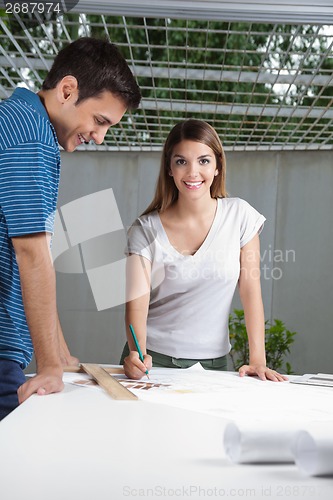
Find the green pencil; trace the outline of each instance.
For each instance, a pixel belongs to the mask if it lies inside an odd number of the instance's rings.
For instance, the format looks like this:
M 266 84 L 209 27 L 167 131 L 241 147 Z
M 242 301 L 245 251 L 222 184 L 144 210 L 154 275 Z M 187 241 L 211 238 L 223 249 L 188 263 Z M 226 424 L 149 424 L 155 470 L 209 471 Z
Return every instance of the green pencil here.
M 133 327 L 130 323 L 129 326 L 129 328 L 132 335 L 133 339 L 134 342 L 139 355 L 139 359 L 140 359 L 142 363 L 144 360 L 137 338 Z M 147 368 L 145 372 L 145 373 L 148 379 L 149 379 L 149 376 Z

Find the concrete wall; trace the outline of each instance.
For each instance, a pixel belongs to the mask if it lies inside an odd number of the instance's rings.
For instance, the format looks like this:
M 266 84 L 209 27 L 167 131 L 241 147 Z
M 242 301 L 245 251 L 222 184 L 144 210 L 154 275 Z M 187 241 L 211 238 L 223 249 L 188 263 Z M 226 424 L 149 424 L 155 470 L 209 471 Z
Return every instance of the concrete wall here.
M 331 324 L 333 269 L 331 258 L 333 251 L 333 227 L 331 218 L 333 213 L 333 164 L 330 152 L 228 152 L 227 186 L 229 195 L 244 198 L 268 218 L 261 239 L 262 267 L 262 285 L 266 319 L 278 318 L 284 320 L 288 329 L 299 332 L 289 358 L 295 373 L 332 372 L 333 334 Z M 152 197 L 159 167 L 160 153 L 113 153 L 77 152 L 73 154 L 62 153 L 63 164 L 59 200 L 59 207 L 86 195 L 109 188 L 113 189 L 124 227 L 128 226 L 148 204 Z M 82 361 L 108 363 L 117 363 L 125 340 L 124 319 L 124 306 L 120 305 L 98 312 L 86 273 L 69 273 L 57 272 L 57 289 L 59 313 L 65 336 L 72 351 Z M 121 260 L 124 241 L 124 231 L 119 231 L 110 246 L 110 262 Z M 241 307 L 236 295 L 234 302 L 234 307 Z M 115 281 L 109 285 L 116 287 L 120 284 Z

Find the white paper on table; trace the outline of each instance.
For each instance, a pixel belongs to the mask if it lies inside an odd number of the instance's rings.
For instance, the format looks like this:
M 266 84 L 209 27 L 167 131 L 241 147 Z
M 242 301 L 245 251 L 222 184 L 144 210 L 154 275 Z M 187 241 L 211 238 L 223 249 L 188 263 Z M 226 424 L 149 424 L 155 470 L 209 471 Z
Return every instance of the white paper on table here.
M 149 374 L 150 380 L 144 377 L 139 381 L 129 381 L 125 375 L 116 375 L 117 380 L 121 381 L 142 400 L 211 414 L 220 417 L 225 421 L 232 421 L 241 427 L 250 423 L 260 430 L 261 424 L 270 422 L 274 431 L 279 429 L 283 424 L 289 427 L 293 425 L 297 426 L 297 431 L 307 429 L 307 424 L 313 422 L 333 422 L 333 406 L 332 389 L 327 387 L 310 386 L 291 384 L 287 382 L 276 383 L 261 381 L 254 377 L 241 377 L 236 373 L 205 370 L 199 364 L 187 369 L 152 368 Z M 74 382 L 66 378 L 71 374 L 64 374 L 64 382 Z M 78 381 L 83 374 L 75 374 L 74 381 Z
M 303 473 L 310 476 L 321 476 L 328 475 L 333 476 L 333 421 L 329 422 L 330 423 L 319 422 L 315 425 L 309 426 L 307 430 L 299 431 L 296 435 L 292 444 L 292 450 L 296 464 Z
M 224 436 L 224 446 L 226 455 L 235 463 L 261 463 L 265 462 L 276 463 L 286 463 L 295 461 L 290 445 L 299 427 L 297 424 L 284 424 L 276 421 L 262 422 L 253 421 L 249 423 L 236 424 L 232 422 L 226 425 Z
M 302 376 L 293 380 L 291 380 L 291 383 L 300 384 L 311 385 L 315 385 L 333 388 L 333 374 L 329 374 L 320 373 L 316 374 L 305 374 Z

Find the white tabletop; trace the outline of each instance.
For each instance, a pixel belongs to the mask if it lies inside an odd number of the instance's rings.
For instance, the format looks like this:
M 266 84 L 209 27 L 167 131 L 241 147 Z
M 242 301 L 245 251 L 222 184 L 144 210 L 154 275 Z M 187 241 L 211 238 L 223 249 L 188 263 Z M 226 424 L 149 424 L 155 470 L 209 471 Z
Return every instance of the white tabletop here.
M 187 498 L 198 500 L 204 498 L 264 498 L 268 499 L 289 498 L 320 500 L 333 500 L 333 478 L 318 478 L 304 476 L 294 464 L 235 465 L 225 457 L 222 442 L 226 420 L 218 416 L 146 401 L 115 401 L 102 391 L 66 384 L 63 393 L 43 397 L 35 395 L 0 423 L 0 500 L 89 500 L 98 498 L 103 500 L 174 498 Z

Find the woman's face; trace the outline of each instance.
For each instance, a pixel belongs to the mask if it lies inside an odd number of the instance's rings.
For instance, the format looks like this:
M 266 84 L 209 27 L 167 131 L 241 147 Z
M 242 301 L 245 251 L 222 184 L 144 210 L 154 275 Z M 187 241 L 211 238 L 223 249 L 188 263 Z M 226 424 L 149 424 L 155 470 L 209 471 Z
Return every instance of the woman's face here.
M 210 188 L 214 178 L 218 173 L 215 154 L 210 147 L 200 142 L 188 140 L 183 140 L 175 146 L 172 152 L 170 163 L 170 168 L 169 175 L 172 176 L 180 196 L 193 197 L 210 196 Z

